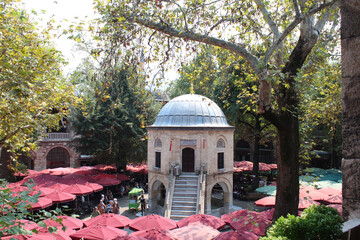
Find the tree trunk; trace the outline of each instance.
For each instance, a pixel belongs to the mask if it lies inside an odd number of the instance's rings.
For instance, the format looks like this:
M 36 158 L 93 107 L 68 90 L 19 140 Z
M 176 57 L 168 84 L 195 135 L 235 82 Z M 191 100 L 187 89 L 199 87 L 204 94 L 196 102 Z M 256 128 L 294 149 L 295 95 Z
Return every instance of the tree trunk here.
M 278 137 L 280 152 L 280 157 L 278 163 L 277 191 L 276 194 L 276 205 L 274 215 L 274 219 L 277 219 L 281 216 L 285 216 L 289 213 L 294 215 L 298 215 L 299 189 L 299 158 L 298 154 L 299 150 L 299 128 L 298 117 L 288 114 L 287 116 L 282 118 L 281 123 L 282 127 L 278 129 Z
M 251 185 L 252 190 L 256 189 L 259 185 L 259 166 L 260 150 L 259 143 L 260 139 L 259 132 L 261 127 L 260 124 L 259 116 L 255 116 L 256 124 L 255 128 L 255 132 L 253 148 L 253 175 L 254 177 L 252 183 L 252 187 Z

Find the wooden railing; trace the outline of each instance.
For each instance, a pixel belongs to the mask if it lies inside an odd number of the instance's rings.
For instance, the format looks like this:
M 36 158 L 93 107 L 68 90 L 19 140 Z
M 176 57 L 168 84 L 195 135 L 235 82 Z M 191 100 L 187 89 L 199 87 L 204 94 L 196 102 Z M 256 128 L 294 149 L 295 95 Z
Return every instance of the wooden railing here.
M 170 173 L 169 173 L 167 190 L 165 202 L 165 209 L 164 216 L 168 218 L 170 218 L 171 213 L 172 201 L 174 189 L 175 181 L 176 177 L 174 172 L 177 165 L 178 164 L 172 164 L 170 169 Z

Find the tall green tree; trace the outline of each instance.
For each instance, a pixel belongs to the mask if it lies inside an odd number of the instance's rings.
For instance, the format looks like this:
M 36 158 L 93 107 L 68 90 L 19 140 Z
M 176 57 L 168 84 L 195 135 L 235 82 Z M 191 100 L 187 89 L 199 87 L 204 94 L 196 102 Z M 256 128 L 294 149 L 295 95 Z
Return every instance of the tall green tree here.
M 258 105 L 260 113 L 277 128 L 279 148 L 278 177 L 275 213 L 274 218 L 297 213 L 299 194 L 298 178 L 299 174 L 299 149 L 300 145 L 299 126 L 299 94 L 298 81 L 303 81 L 296 76 L 309 59 L 309 55 L 319 39 L 328 37 L 333 30 L 329 25 L 338 23 L 337 0 L 316 1 L 312 0 L 299 0 L 265 1 L 261 0 L 231 1 L 226 0 L 214 1 L 152 1 L 127 0 L 123 1 L 105 1 L 97 0 L 96 6 L 103 18 L 104 29 L 101 33 L 108 34 L 120 44 L 149 46 L 152 51 L 148 53 L 147 60 L 166 60 L 174 56 L 177 52 L 187 54 L 193 54 L 192 50 L 197 48 L 197 44 L 206 44 L 229 50 L 234 55 L 245 60 L 254 72 L 254 81 L 259 81 L 259 94 Z M 274 92 L 276 104 L 272 104 L 272 96 Z
M 14 153 L 19 152 L 26 153 L 35 148 L 37 138 L 40 132 L 49 127 L 53 128 L 57 127 L 59 120 L 66 114 L 73 99 L 73 92 L 71 87 L 66 82 L 62 76 L 61 69 L 64 63 L 60 53 L 51 45 L 50 38 L 46 28 L 43 33 L 37 29 L 36 25 L 29 20 L 29 16 L 22 10 L 16 7 L 15 1 L 9 0 L 5 0 L 0 3 L 0 113 L 0 152 L 5 149 Z M 54 109 L 58 110 L 58 113 L 53 114 Z
M 94 155 L 101 163 L 114 163 L 118 166 L 124 168 L 127 162 L 140 162 L 146 160 L 147 144 L 145 127 L 152 122 L 155 116 L 155 111 L 156 104 L 153 104 L 152 98 L 149 93 L 145 90 L 143 85 L 138 85 L 133 77 L 141 77 L 141 75 L 131 75 L 132 71 L 125 66 L 117 68 L 114 68 L 111 72 L 107 72 L 106 77 L 96 70 L 94 74 L 88 75 L 82 83 L 82 95 L 83 103 L 72 111 L 70 122 L 72 127 L 78 136 L 76 146 L 77 150 L 84 154 Z

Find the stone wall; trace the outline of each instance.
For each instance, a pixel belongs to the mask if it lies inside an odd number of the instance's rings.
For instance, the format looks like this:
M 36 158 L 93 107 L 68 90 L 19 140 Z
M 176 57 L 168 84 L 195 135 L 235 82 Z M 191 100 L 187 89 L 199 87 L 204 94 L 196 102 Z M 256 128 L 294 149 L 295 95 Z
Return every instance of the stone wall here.
M 343 217 L 345 220 L 355 218 L 360 218 L 360 93 L 360 7 L 359 0 L 341 0 L 341 37 L 342 59 L 342 97 L 343 119 L 342 128 L 343 150 L 342 171 L 343 169 Z
M 76 152 L 76 150 L 70 146 L 71 141 L 43 141 L 39 143 L 39 148 L 34 153 L 34 158 L 35 156 L 34 163 L 34 170 L 40 171 L 44 169 L 46 169 L 46 157 L 49 151 L 54 148 L 59 147 L 61 147 L 67 150 L 69 154 L 70 158 L 70 167 L 79 167 L 79 160 L 80 154 Z

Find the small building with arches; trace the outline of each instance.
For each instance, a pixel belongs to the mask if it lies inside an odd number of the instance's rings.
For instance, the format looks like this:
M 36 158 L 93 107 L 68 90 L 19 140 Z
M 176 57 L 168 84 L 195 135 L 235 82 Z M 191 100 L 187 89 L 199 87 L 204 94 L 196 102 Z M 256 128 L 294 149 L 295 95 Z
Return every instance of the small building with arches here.
M 163 107 L 158 115 L 154 124 L 148 127 L 148 164 L 149 204 L 150 210 L 159 209 L 164 210 L 164 215 L 175 219 L 179 219 L 195 213 L 210 213 L 215 210 L 214 200 L 219 199 L 221 213 L 227 212 L 232 208 L 233 190 L 233 137 L 234 127 L 229 125 L 224 114 L 215 102 L 203 96 L 194 94 L 187 94 L 172 99 Z

